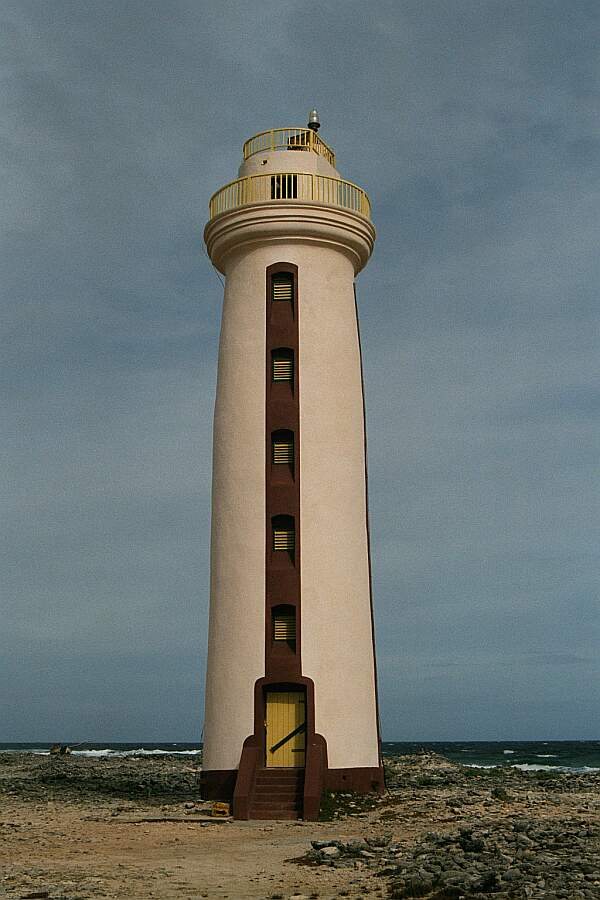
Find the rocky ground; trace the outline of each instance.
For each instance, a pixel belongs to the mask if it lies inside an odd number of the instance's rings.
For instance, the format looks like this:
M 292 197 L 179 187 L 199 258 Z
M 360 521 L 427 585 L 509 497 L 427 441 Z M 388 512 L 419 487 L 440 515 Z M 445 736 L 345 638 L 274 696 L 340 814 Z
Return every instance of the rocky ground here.
M 110 758 L 48 757 L 0 753 L 0 897 L 75 900 L 102 897 L 137 900 L 141 898 L 222 898 L 260 900 L 363 898 L 529 898 L 549 900 L 600 900 L 600 776 L 519 772 L 512 769 L 465 769 L 430 753 L 387 760 L 388 793 L 376 801 L 345 794 L 325 797 L 322 823 L 241 823 L 211 818 L 209 805 L 198 801 L 198 770 L 188 757 Z

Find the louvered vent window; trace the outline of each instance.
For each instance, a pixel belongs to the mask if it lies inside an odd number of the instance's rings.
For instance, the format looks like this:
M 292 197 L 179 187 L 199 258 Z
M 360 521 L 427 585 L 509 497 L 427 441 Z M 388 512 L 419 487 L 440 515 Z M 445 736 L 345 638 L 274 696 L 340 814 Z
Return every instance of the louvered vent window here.
M 296 626 L 295 615 L 293 614 L 275 614 L 273 618 L 274 631 L 273 636 L 275 641 L 282 641 L 295 642 L 296 638 Z
M 277 551 L 286 551 L 293 552 L 295 545 L 295 531 L 292 529 L 279 529 L 275 528 L 273 534 L 273 549 Z
M 272 352 L 272 380 L 275 382 L 293 382 L 293 351 L 290 349 L 280 349 Z
M 272 301 L 293 301 L 293 276 L 289 273 L 277 273 L 272 276 L 271 289 L 271 297 Z
M 272 518 L 273 551 L 286 551 L 293 556 L 295 548 L 295 525 L 293 516 L 283 515 L 279 515 Z
M 279 431 L 272 434 L 272 461 L 274 465 L 284 465 L 293 466 L 294 460 L 294 440 L 292 431 Z

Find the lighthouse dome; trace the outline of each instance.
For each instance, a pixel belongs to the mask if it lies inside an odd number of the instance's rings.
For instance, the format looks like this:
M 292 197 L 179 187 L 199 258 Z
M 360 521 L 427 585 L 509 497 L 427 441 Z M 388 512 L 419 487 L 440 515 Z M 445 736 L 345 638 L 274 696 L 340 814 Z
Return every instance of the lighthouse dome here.
M 313 129 L 306 127 L 275 128 L 252 136 L 243 145 L 243 161 L 239 170 L 239 177 L 289 172 L 320 175 L 340 179 L 340 175 L 335 166 L 335 153 Z

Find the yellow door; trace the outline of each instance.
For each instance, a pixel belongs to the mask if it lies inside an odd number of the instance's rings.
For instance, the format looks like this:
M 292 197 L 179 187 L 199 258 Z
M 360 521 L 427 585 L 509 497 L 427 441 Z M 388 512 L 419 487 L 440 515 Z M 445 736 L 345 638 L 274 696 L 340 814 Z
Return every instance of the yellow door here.
M 305 744 L 306 722 L 305 695 L 301 692 L 267 692 L 266 736 L 266 767 L 305 767 Z

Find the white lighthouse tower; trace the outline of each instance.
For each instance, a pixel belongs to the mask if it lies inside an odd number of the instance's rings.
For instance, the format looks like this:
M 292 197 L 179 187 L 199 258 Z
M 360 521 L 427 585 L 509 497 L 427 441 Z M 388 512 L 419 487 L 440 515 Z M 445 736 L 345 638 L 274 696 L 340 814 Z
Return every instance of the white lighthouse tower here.
M 382 790 L 370 578 L 363 387 L 354 280 L 369 259 L 375 238 L 367 193 L 339 176 L 332 149 L 318 136 L 318 114 L 312 110 L 308 127 L 276 129 L 253 136 L 244 145 L 239 177 L 213 195 L 204 236 L 210 258 L 225 280 L 214 425 L 210 614 L 202 784 L 204 798 L 231 800 L 237 818 L 317 818 L 323 788 L 364 792 Z

